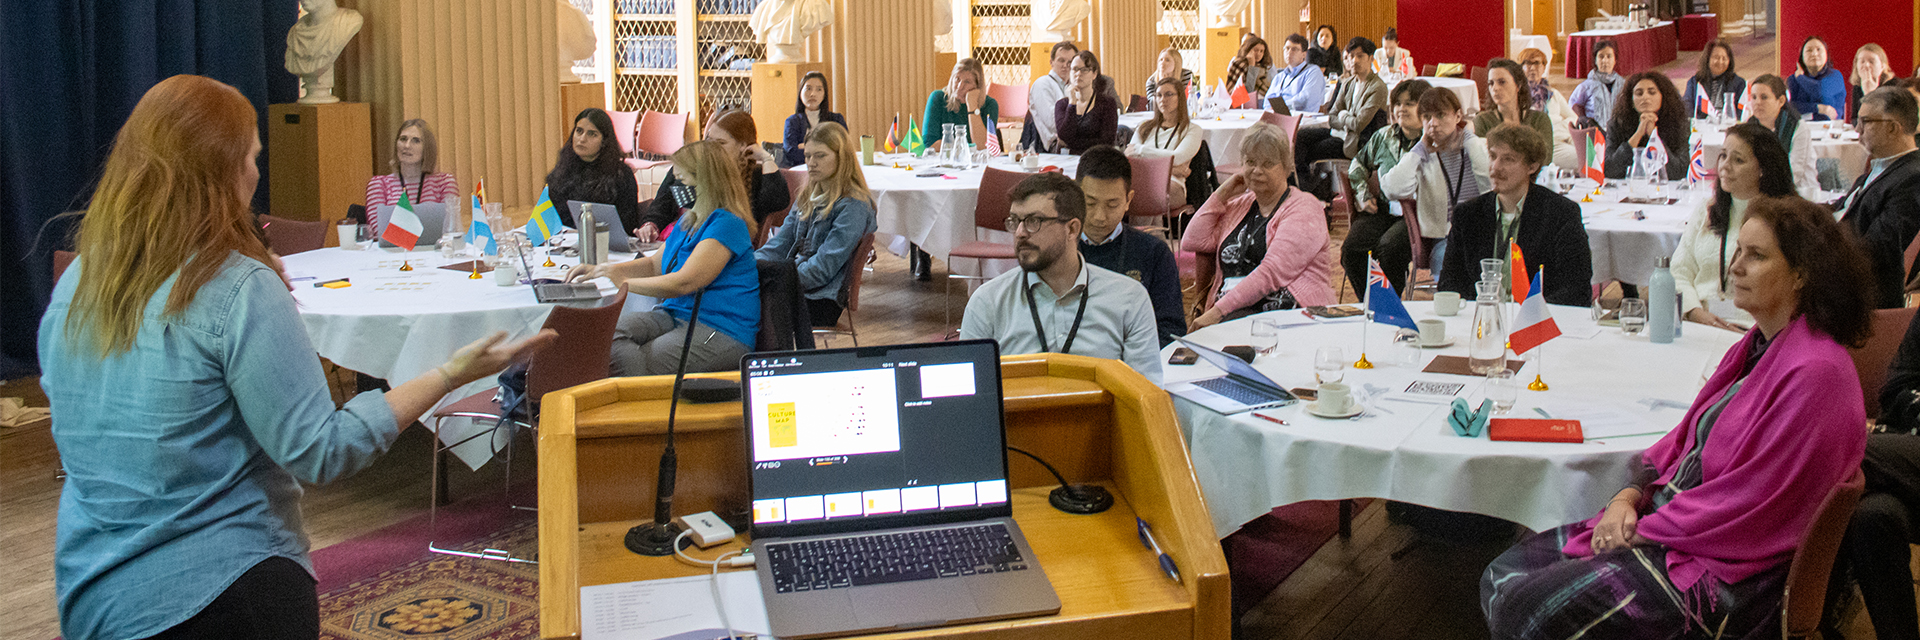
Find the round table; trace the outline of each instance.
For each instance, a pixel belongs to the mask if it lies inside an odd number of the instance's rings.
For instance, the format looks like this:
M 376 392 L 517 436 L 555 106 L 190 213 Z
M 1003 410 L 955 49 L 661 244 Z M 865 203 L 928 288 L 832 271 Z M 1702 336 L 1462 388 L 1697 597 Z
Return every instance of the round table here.
M 1592 50 L 1601 42 L 1610 40 L 1616 43 L 1617 60 L 1614 73 L 1626 76 L 1655 68 L 1677 59 L 1678 30 L 1673 22 L 1660 22 L 1648 27 L 1637 29 L 1597 29 L 1571 33 L 1566 37 L 1565 78 L 1584 80 L 1592 69 Z
M 1345 380 L 1370 410 L 1360 419 L 1325 420 L 1308 414 L 1303 403 L 1259 412 L 1287 421 L 1284 426 L 1246 414 L 1222 415 L 1177 397 L 1174 405 L 1219 537 L 1279 506 L 1301 501 L 1374 497 L 1495 516 L 1539 530 L 1590 517 L 1629 479 L 1638 454 L 1677 424 L 1701 387 L 1701 373 L 1740 338 L 1738 334 L 1691 324 L 1673 344 L 1652 344 L 1645 335 L 1625 336 L 1616 328 L 1595 326 L 1586 307 L 1550 307 L 1565 335 L 1542 346 L 1547 392 L 1522 391 L 1510 417 L 1538 417 L 1537 407 L 1557 418 L 1579 419 L 1589 440 L 1581 444 L 1504 442 L 1458 437 L 1445 422 L 1451 399 L 1458 396 L 1476 407 L 1484 396 L 1483 378 L 1419 372 L 1419 367 L 1396 364 L 1388 341 L 1397 327 L 1348 321 L 1314 321 L 1295 311 L 1262 313 L 1285 321 L 1276 353 L 1256 359 L 1255 367 L 1285 387 L 1314 386 L 1313 355 L 1318 346 L 1343 346 L 1348 361 L 1357 358 L 1364 328 L 1375 369 L 1346 371 Z M 1211 347 L 1248 344 L 1251 320 L 1243 319 L 1195 331 L 1189 338 Z M 1205 363 L 1164 369 L 1169 383 L 1219 375 Z M 1415 382 L 1462 385 L 1455 395 L 1420 395 L 1404 391 Z M 1468 303 L 1457 316 L 1442 318 L 1454 338 L 1466 335 L 1472 307 Z M 1418 353 L 1422 366 L 1435 355 L 1467 355 L 1463 339 L 1451 346 Z M 1415 319 L 1434 318 L 1429 302 L 1407 303 Z M 1536 359 L 1517 376 L 1530 381 L 1543 364 Z
M 319 355 L 342 367 L 399 384 L 423 374 L 448 360 L 459 348 L 496 331 L 507 331 L 510 341 L 528 337 L 539 331 L 553 305 L 537 303 L 529 285 L 497 286 L 492 272 L 471 280 L 470 272 L 441 269 L 443 265 L 468 262 L 471 257 L 445 258 L 435 251 L 359 250 L 327 248 L 282 257 L 309 337 Z M 556 268 L 541 267 L 545 256 L 531 257 L 535 276 L 560 278 L 578 259 L 555 257 Z M 488 458 L 487 442 L 482 439 L 453 451 L 475 468 Z M 451 402 L 497 385 L 490 376 L 451 393 L 442 401 Z M 337 290 L 313 285 L 346 277 L 352 285 Z M 464 438 L 451 424 L 441 439 L 454 443 Z M 603 280 L 598 283 L 604 295 L 613 293 L 615 286 Z M 400 272 L 403 261 L 414 269 Z M 615 261 L 630 257 L 616 254 Z
M 1672 256 L 1700 198 L 1708 197 L 1711 187 L 1703 187 L 1696 193 L 1683 183 L 1673 183 L 1661 187 L 1663 195 L 1681 200 L 1671 205 L 1626 204 L 1620 202 L 1627 194 L 1624 185 L 1611 185 L 1603 189 L 1601 195 L 1592 195 L 1594 182 L 1582 179 L 1570 197 L 1579 202 L 1591 252 L 1593 284 L 1602 284 L 1614 281 L 1638 285 L 1649 283 L 1658 258 Z
M 1816 159 L 1835 159 L 1838 165 L 1842 188 L 1847 188 L 1859 177 L 1865 174 L 1870 160 L 1870 154 L 1864 145 L 1859 142 L 1859 133 L 1845 124 L 1826 121 L 1802 121 L 1801 126 L 1810 128 L 1810 139 L 1813 145 L 1813 154 Z M 1704 155 L 1710 162 L 1719 156 L 1726 135 L 1724 129 L 1716 130 L 1702 130 L 1701 139 Z
M 1459 99 L 1462 105 L 1464 115 L 1476 115 L 1480 107 L 1478 87 L 1471 79 L 1463 78 L 1422 77 L 1412 78 L 1424 81 L 1435 88 L 1445 89 L 1454 93 Z
M 1216 166 L 1241 164 L 1240 145 L 1247 129 L 1259 121 L 1265 109 L 1236 109 L 1226 111 L 1219 116 L 1211 118 L 1196 118 L 1192 124 L 1201 128 Z M 1137 129 L 1151 118 L 1152 112 L 1123 113 L 1118 120 L 1120 125 Z M 1317 114 L 1306 114 L 1301 126 L 1306 126 Z
M 933 256 L 944 260 L 950 249 L 977 239 L 1012 243 L 1011 234 L 983 229 L 976 231 L 974 214 L 984 170 L 981 164 L 969 169 L 940 166 L 934 158 L 914 158 L 905 154 L 881 154 L 876 156 L 877 165 L 861 167 L 875 201 L 878 233 L 883 235 L 879 242 L 895 254 L 906 255 L 908 243 L 916 244 Z M 1074 175 L 1078 161 L 1077 155 L 1040 154 L 1041 167 L 1056 166 L 1069 176 Z M 1008 156 L 999 156 L 985 165 L 1004 170 L 1025 171 Z M 982 275 L 991 275 L 1011 267 L 1013 261 L 994 261 L 1002 265 L 990 265 Z

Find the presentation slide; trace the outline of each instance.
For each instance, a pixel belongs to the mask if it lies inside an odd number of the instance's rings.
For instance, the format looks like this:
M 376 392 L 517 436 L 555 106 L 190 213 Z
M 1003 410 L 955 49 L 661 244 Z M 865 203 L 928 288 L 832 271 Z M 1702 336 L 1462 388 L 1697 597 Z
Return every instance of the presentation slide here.
M 753 378 L 751 417 L 755 421 L 754 456 L 755 462 L 838 457 L 900 450 L 898 395 L 894 369 L 873 369 Z
M 950 364 L 920 366 L 921 386 L 921 397 L 925 399 L 968 396 L 976 394 L 974 365 L 969 362 Z

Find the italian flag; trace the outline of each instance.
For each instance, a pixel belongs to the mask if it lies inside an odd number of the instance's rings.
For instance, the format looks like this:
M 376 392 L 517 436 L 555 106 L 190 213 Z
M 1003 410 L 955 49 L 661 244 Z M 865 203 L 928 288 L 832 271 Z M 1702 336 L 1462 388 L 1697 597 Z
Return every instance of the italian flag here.
M 1590 130 L 1584 141 L 1586 165 L 1584 169 L 1585 176 L 1600 184 L 1604 184 L 1605 180 L 1604 170 L 1605 138 L 1598 127 Z
M 413 249 L 423 229 L 423 224 L 415 213 L 406 193 L 403 189 L 401 196 L 381 237 L 382 240 L 407 250 Z

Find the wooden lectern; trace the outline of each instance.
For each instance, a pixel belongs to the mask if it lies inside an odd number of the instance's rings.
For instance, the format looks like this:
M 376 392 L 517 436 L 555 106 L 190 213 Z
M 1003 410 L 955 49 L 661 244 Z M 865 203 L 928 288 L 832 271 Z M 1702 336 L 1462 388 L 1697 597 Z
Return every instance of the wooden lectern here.
M 797 100 L 803 77 L 806 73 L 814 71 L 827 72 L 827 64 L 817 62 L 786 63 L 759 62 L 753 65 L 751 83 L 752 116 L 762 142 L 780 143 L 784 141 L 785 123 L 788 117 L 794 114 L 793 105 Z
M 334 222 L 345 217 L 347 205 L 364 203 L 367 183 L 374 173 L 370 106 L 366 103 L 339 102 L 319 105 L 293 104 L 270 104 L 267 118 L 268 166 L 271 179 L 269 204 L 273 215 L 299 220 Z
M 1057 353 L 1002 357 L 1005 418 L 1009 444 L 1040 455 L 1071 481 L 1099 482 L 1115 492 L 1116 506 L 1100 515 L 1070 515 L 1051 508 L 1046 495 L 1057 483 L 1043 468 L 1022 456 L 1009 456 L 1014 515 L 1063 603 L 1058 615 L 876 635 L 885 638 L 1227 638 L 1230 632 L 1230 590 L 1226 563 L 1209 518 L 1168 395 L 1120 362 Z M 650 518 L 672 377 L 607 379 L 545 395 L 539 432 L 540 634 L 546 638 L 578 637 L 581 632 L 580 587 L 701 574 L 707 571 L 667 557 L 643 557 L 625 550 L 622 539 L 629 528 Z M 675 514 L 748 510 L 748 445 L 739 402 L 680 405 L 676 441 L 679 463 Z M 1162 547 L 1178 563 L 1184 582 L 1169 580 L 1136 534 L 1135 516 L 1151 524 Z M 736 379 L 737 372 L 694 376 Z

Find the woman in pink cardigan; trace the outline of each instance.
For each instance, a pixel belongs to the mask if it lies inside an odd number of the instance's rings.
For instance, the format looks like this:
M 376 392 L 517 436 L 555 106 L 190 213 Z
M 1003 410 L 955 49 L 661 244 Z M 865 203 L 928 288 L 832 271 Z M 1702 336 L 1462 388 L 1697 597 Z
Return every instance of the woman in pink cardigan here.
M 1863 255 L 1823 207 L 1795 197 L 1755 199 L 1748 209 L 1730 272 L 1735 305 L 1754 315 L 1755 327 L 1725 355 L 1678 426 L 1641 455 L 1641 468 L 1595 517 L 1531 536 L 1490 563 L 1481 580 L 1482 605 L 1493 638 L 1684 638 L 1776 636 L 1789 562 L 1829 491 L 1859 472 L 1866 438 L 1863 402 L 1858 378 L 1845 346 L 1861 344 L 1870 332 L 1869 272 Z
M 1227 320 L 1265 311 L 1332 304 L 1336 301 L 1330 285 L 1331 264 L 1324 204 L 1310 194 L 1287 185 L 1287 177 L 1294 166 L 1293 153 L 1281 128 L 1268 123 L 1257 123 L 1248 129 L 1241 143 L 1245 170 L 1226 181 L 1195 214 L 1182 240 L 1181 250 L 1196 253 L 1199 282 L 1209 282 L 1206 309 L 1189 326 L 1195 330 Z

